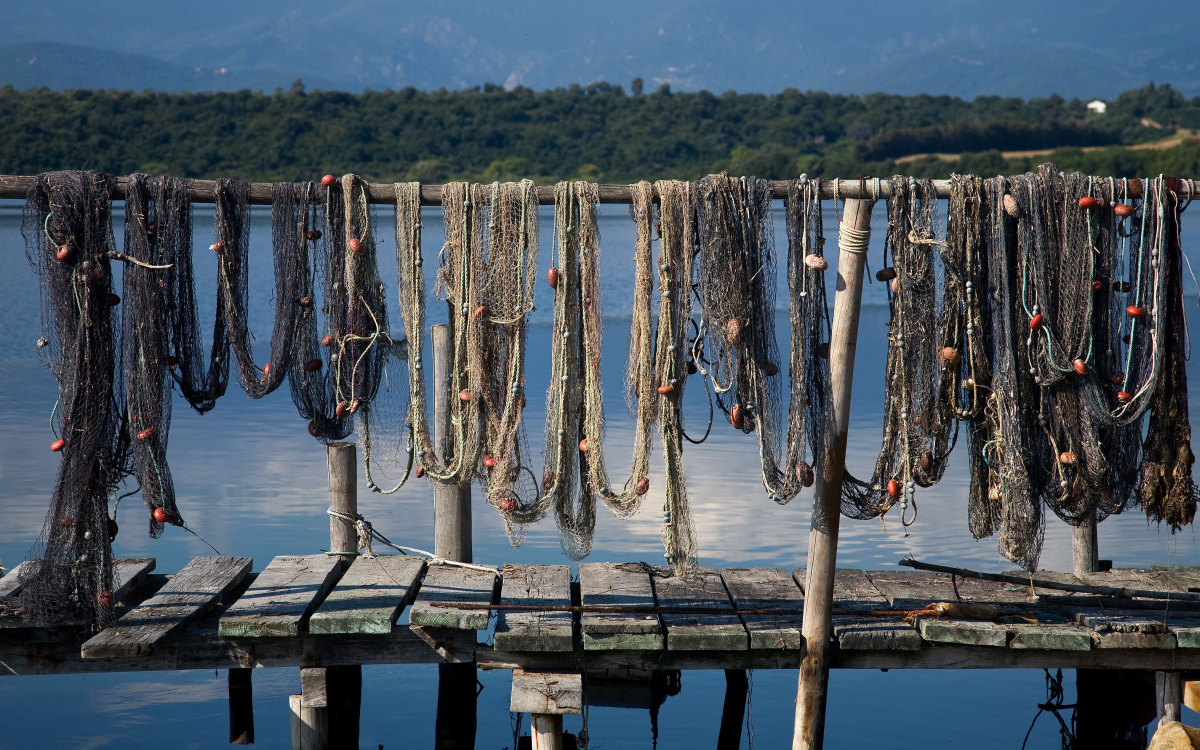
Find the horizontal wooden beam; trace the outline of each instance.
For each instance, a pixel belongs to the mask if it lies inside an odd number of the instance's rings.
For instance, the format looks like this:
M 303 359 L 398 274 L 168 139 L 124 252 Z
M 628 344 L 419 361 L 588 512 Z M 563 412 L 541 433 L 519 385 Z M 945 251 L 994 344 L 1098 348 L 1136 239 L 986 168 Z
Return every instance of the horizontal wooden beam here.
M 825 199 L 840 198 L 886 199 L 891 196 L 891 188 L 886 178 L 821 180 L 821 197 Z M 24 199 L 29 189 L 34 184 L 35 176 L 0 175 L 0 198 Z M 599 184 L 598 189 L 600 203 L 627 204 L 632 200 L 633 186 L 626 184 Z M 371 204 L 394 205 L 396 194 L 395 185 L 391 183 L 367 183 Z M 213 203 L 216 180 L 191 180 L 190 196 L 194 203 Z M 250 183 L 249 202 L 255 205 L 271 205 L 271 183 Z M 421 185 L 421 205 L 440 206 L 442 198 L 442 185 Z M 540 205 L 554 205 L 554 186 L 540 186 L 536 188 Z M 772 197 L 776 199 L 786 199 L 789 181 L 771 181 Z M 949 198 L 951 185 L 950 180 L 934 180 L 933 184 L 939 198 Z M 112 198 L 124 200 L 127 177 L 117 177 L 117 185 Z M 1130 197 L 1139 197 L 1142 192 L 1142 180 L 1132 179 L 1128 183 Z M 659 198 L 656 190 L 653 197 Z M 318 196 L 322 189 L 318 186 Z

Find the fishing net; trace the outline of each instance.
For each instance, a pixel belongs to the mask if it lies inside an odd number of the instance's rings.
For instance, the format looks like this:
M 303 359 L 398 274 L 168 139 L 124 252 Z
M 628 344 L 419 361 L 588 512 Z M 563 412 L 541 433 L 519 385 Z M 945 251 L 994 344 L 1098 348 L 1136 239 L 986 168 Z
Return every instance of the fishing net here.
M 115 254 L 110 205 L 116 178 L 94 172 L 76 171 L 40 174 L 27 194 L 22 226 L 28 260 L 39 277 L 43 332 L 37 343 L 40 358 L 59 382 L 59 396 L 51 423 L 58 438 L 51 447 L 62 454 L 49 511 L 41 533 L 21 571 L 21 605 L 27 618 L 47 627 L 73 617 L 82 627 L 99 630 L 112 622 L 114 585 L 111 540 L 117 529 L 108 516 L 108 497 L 130 473 L 130 434 L 124 422 L 120 359 L 121 335 L 110 260 Z

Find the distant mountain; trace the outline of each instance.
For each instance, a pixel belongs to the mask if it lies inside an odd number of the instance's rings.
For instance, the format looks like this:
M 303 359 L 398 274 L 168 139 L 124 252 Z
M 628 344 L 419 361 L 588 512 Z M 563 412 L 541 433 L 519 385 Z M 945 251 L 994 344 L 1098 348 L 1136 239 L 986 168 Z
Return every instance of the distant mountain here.
M 1200 94 L 1200 52 L 1190 31 L 1200 27 L 1200 2 L 1096 0 L 1084 6 L 1040 0 L 923 0 L 919 3 L 878 0 L 854 3 L 772 0 L 743 5 L 716 0 L 608 0 L 603 3 L 566 3 L 556 0 L 364 0 L 332 4 L 324 0 L 208 0 L 203 3 L 169 3 L 129 0 L 116 5 L 45 0 L 6 7 L 0 43 L 19 46 L 0 51 L 0 85 L 68 87 L 272 89 L 302 76 L 310 86 L 355 91 L 413 86 L 421 89 L 462 88 L 488 83 L 543 89 L 604 80 L 625 86 L 639 76 L 650 91 L 665 83 L 678 90 L 776 92 L 788 87 L 835 92 L 1022 96 L 1110 97 L 1150 81 L 1169 83 L 1189 96 Z M 49 37 L 76 50 L 51 62 L 33 41 Z

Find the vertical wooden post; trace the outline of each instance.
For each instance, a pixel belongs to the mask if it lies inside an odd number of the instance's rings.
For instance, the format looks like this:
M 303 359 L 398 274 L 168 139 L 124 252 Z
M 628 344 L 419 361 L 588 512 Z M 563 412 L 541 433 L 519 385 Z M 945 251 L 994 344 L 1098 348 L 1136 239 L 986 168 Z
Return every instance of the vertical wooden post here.
M 563 718 L 561 714 L 531 714 L 531 737 L 533 750 L 563 750 Z
M 1169 722 L 1177 722 L 1181 720 L 1181 707 L 1183 690 L 1182 673 L 1178 671 L 1159 671 L 1155 673 L 1156 693 L 1156 702 L 1158 710 L 1158 728 Z
M 248 668 L 229 668 L 228 674 L 229 722 L 229 743 L 237 745 L 254 745 L 254 726 L 252 680 L 253 669 Z
M 727 685 L 717 743 L 717 750 L 739 750 L 743 728 L 748 688 L 747 671 L 739 669 L 725 669 L 725 676 Z
M 1072 552 L 1073 574 L 1082 580 L 1086 580 L 1086 573 L 1099 572 L 1099 562 L 1097 532 L 1097 523 L 1094 510 L 1089 512 L 1088 517 L 1080 526 L 1072 527 Z
M 288 700 L 291 711 L 291 744 L 292 750 L 325 750 L 328 746 L 328 730 L 326 708 L 309 707 L 304 705 L 302 695 L 291 695 Z
M 435 527 L 434 552 L 440 557 L 461 562 L 473 562 L 472 544 L 471 489 L 469 484 L 462 486 L 437 483 L 434 488 Z M 449 421 L 448 398 L 452 385 L 452 374 L 450 370 L 451 350 L 454 338 L 449 324 L 432 326 L 434 378 L 433 389 L 434 415 L 431 435 L 436 452 L 447 461 L 451 458 L 447 438 Z
M 344 514 L 352 519 L 357 517 L 357 480 L 356 447 L 354 443 L 341 442 L 327 445 L 329 501 L 330 510 Z M 358 550 L 356 522 L 330 515 L 329 519 L 330 537 L 330 552 L 340 555 L 344 569 L 348 567 Z
M 826 445 L 824 465 L 817 473 L 808 550 L 803 627 L 807 650 L 800 671 L 793 740 L 793 750 L 819 750 L 823 745 L 832 631 L 831 616 L 848 421 L 862 292 L 862 283 L 873 200 L 846 200 L 839 235 L 838 275 L 830 343 L 830 363 L 833 413 L 830 436 Z

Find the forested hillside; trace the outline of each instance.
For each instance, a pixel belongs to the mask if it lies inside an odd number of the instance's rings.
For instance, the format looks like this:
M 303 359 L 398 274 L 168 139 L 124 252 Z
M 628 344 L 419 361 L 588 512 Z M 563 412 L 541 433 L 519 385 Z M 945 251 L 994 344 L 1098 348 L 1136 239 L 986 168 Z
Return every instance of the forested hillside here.
M 1165 85 L 1122 93 L 1102 114 L 1091 113 L 1082 100 L 979 98 L 969 101 L 951 97 L 872 95 L 862 97 L 787 90 L 775 95 L 653 92 L 635 81 L 630 91 L 604 83 L 538 92 L 489 86 L 461 91 L 306 92 L 301 82 L 272 96 L 247 92 L 183 94 L 0 88 L 0 174 L 30 174 L 53 169 L 90 168 L 121 174 L 139 171 L 205 178 L 229 176 L 258 180 L 299 180 L 352 170 L 374 181 L 500 180 L 529 176 L 544 184 L 567 177 L 612 182 L 673 177 L 692 178 L 723 169 L 770 178 L 907 174 L 942 177 L 954 172 L 1018 172 L 1049 159 L 1063 168 L 1123 176 L 1164 173 L 1200 177 L 1200 142 L 1188 137 L 1200 124 L 1200 98 L 1189 100 Z M 1017 155 L 1003 152 L 1048 150 L 1054 152 Z

